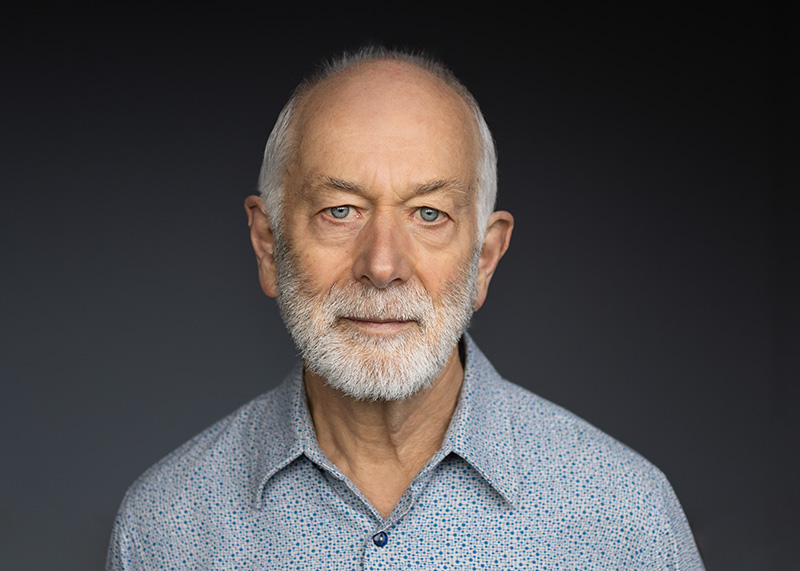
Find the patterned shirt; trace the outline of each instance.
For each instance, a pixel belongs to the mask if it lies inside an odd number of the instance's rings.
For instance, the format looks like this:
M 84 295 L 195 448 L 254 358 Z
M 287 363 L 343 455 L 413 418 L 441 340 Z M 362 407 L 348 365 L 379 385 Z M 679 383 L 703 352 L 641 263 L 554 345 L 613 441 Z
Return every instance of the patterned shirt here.
M 683 511 L 665 476 L 642 457 L 573 414 L 501 378 L 468 335 L 464 335 L 465 376 L 459 401 L 442 446 L 421 471 L 385 520 L 351 481 L 325 456 L 318 445 L 306 400 L 300 364 L 279 387 L 252 401 L 176 450 L 144 473 L 127 491 L 115 523 L 107 561 L 107 570 L 221 570 L 490 569 L 581 570 L 640 569 L 698 570 L 704 569 Z

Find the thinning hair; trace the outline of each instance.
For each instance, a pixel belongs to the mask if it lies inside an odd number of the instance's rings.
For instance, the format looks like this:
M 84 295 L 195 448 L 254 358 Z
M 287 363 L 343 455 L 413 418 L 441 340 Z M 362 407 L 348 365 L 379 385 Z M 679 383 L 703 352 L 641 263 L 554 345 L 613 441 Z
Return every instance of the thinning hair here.
M 425 71 L 444 82 L 465 102 L 471 111 L 477 127 L 481 149 L 476 167 L 478 240 L 482 242 L 488 218 L 495 206 L 497 187 L 497 161 L 495 144 L 488 126 L 476 100 L 468 90 L 446 66 L 437 60 L 424 54 L 386 48 L 381 46 L 366 46 L 355 51 L 347 52 L 325 63 L 315 72 L 304 78 L 292 93 L 279 115 L 267 142 L 258 182 L 259 191 L 276 238 L 281 239 L 282 217 L 285 190 L 284 185 L 287 170 L 294 159 L 297 148 L 294 130 L 297 109 L 303 100 L 313 88 L 328 79 L 352 67 L 365 63 L 384 60 L 405 62 Z

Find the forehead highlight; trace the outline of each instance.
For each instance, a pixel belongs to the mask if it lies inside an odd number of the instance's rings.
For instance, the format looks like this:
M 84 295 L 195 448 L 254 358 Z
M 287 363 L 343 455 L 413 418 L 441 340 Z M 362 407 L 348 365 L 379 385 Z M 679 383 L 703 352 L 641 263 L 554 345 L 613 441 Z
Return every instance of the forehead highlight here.
M 442 79 L 429 71 L 407 62 L 396 60 L 376 60 L 357 64 L 321 81 L 301 96 L 296 107 L 292 130 L 296 150 L 300 151 L 323 123 L 344 123 L 369 115 L 385 117 L 398 116 L 400 107 L 409 119 L 413 119 L 422 124 L 428 124 L 433 120 L 463 142 L 462 148 L 468 148 L 473 162 L 477 163 L 481 146 L 479 128 L 471 107 L 459 93 Z

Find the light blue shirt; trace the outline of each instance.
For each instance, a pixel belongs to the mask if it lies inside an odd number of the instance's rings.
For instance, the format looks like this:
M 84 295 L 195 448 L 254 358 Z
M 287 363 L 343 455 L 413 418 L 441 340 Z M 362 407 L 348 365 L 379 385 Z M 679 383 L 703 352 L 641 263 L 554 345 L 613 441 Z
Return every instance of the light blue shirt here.
M 662 473 L 636 453 L 569 412 L 501 378 L 469 336 L 465 335 L 465 378 L 459 402 L 442 447 L 421 470 L 388 518 L 384 519 L 356 487 L 320 450 L 309 413 L 299 364 L 280 386 L 252 401 L 176 450 L 144 473 L 128 490 L 116 519 L 107 561 L 108 570 L 400 569 L 518 569 L 557 570 L 664 569 L 688 571 L 703 568 L 692 534 L 675 494 Z

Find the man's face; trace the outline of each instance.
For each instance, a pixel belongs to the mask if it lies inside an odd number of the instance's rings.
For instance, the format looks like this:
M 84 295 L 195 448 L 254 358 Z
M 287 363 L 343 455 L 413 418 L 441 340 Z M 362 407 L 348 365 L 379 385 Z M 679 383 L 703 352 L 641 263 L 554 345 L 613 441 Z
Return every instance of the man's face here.
M 478 143 L 471 115 L 465 104 L 442 83 L 407 65 L 384 63 L 358 67 L 322 84 L 305 99 L 298 118 L 299 147 L 287 177 L 283 215 L 282 241 L 276 248 L 278 299 L 285 320 L 311 371 L 325 378 L 330 385 L 358 399 L 399 400 L 432 383 L 452 355 L 474 308 L 480 244 L 476 244 L 475 171 Z

